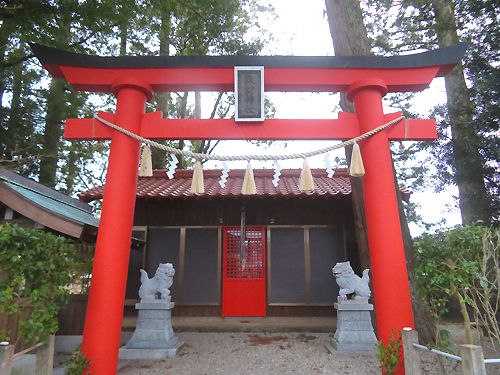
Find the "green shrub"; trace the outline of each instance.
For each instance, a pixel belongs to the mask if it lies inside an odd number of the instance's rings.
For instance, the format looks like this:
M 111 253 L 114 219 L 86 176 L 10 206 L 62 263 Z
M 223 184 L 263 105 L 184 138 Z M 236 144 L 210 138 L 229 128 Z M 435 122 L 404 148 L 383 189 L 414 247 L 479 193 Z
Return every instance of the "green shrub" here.
M 427 304 L 436 319 L 440 319 L 448 311 L 452 298 L 459 303 L 461 313 L 463 317 L 467 336 L 467 342 L 472 343 L 472 338 L 469 314 L 466 305 L 473 303 L 469 292 L 474 289 L 483 288 L 490 283 L 481 269 L 485 251 L 483 238 L 493 229 L 484 226 L 473 225 L 454 228 L 448 231 L 444 231 L 431 235 L 427 234 L 415 239 L 415 251 L 416 255 L 415 272 L 418 291 L 423 302 Z
M 401 364 L 400 359 L 402 352 L 402 343 L 400 333 L 396 334 L 393 329 L 389 337 L 388 342 L 386 346 L 383 345 L 382 341 L 379 341 L 377 345 L 377 350 L 376 352 L 377 358 L 381 366 L 382 372 L 385 375 L 390 375 L 394 374 L 396 370 Z
M 482 239 L 487 227 L 474 225 L 461 227 L 446 231 L 442 231 L 432 235 L 426 234 L 419 237 L 415 240 L 415 252 L 416 256 L 415 273 L 418 290 L 424 302 L 430 307 L 431 311 L 436 318 L 440 318 L 448 311 L 451 300 L 454 294 L 452 286 L 461 289 L 470 287 L 480 282 L 479 275 L 479 269 L 482 251 Z
M 65 238 L 46 232 L 32 229 L 28 229 L 8 223 L 3 223 L 0 227 L 0 260 L 2 276 L 0 280 L 0 312 L 10 314 L 18 313 L 24 308 L 28 308 L 31 312 L 30 316 L 21 320 L 19 324 L 20 334 L 23 338 L 29 341 L 39 341 L 49 334 L 55 333 L 57 329 L 57 315 L 61 306 L 67 303 L 69 292 L 66 287 L 72 280 L 77 262 L 77 256 L 75 246 Z
M 81 351 L 81 346 L 78 346 L 73 353 L 69 361 L 65 367 L 65 375 L 80 375 L 87 369 L 91 362 Z M 86 373 L 90 375 L 90 372 Z

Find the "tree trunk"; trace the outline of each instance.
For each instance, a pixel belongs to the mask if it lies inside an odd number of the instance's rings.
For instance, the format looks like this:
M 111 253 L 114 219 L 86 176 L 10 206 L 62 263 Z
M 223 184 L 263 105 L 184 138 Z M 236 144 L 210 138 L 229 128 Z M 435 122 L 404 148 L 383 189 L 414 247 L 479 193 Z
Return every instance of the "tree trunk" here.
M 5 90 L 5 86 L 6 72 L 3 66 L 5 61 L 5 55 L 6 51 L 7 37 L 5 30 L 5 22 L 0 27 L 0 101 L 0 107 L 3 111 L 3 98 Z M 0 120 L 4 119 L 3 118 L 3 113 L 1 117 L 0 115 Z
M 457 287 L 452 283 L 451 288 L 454 296 L 459 304 L 461 313 L 464 321 L 464 325 L 466 336 L 466 344 L 470 345 L 474 344 L 473 340 L 471 324 L 470 317 L 468 312 L 466 303 L 464 299 L 460 293 Z
M 473 115 L 473 110 L 468 89 L 466 85 L 462 64 L 458 64 L 445 78 L 448 112 L 450 123 L 455 177 L 459 192 L 459 202 L 463 225 L 471 224 L 479 220 L 488 223 L 492 217 L 489 206 L 489 200 L 485 186 L 483 170 L 484 161 L 479 152 L 480 140 L 475 130 Z M 453 2 L 449 0 L 433 0 L 432 4 L 434 9 L 436 21 L 436 30 L 440 47 L 445 47 L 459 42 Z
M 372 55 L 371 47 L 366 28 L 363 22 L 363 17 L 359 0 L 325 0 L 329 26 L 336 56 L 359 55 L 363 56 Z M 419 302 L 417 298 L 415 283 L 413 277 L 413 263 L 407 261 L 413 259 L 413 253 L 412 242 L 407 225 L 406 219 L 401 204 L 400 197 L 398 197 L 400 208 L 400 219 L 402 230 L 410 286 L 415 323 L 420 336 L 424 342 L 431 342 L 435 337 L 436 330 L 432 318 Z M 351 184 L 356 236 L 360 261 L 362 268 L 369 268 L 369 248 L 365 215 L 362 183 L 361 179 L 350 177 Z M 355 112 L 352 103 L 347 100 L 345 95 L 341 95 L 341 108 L 348 112 Z M 350 162 L 352 150 L 346 148 L 346 160 Z M 396 187 L 398 185 L 395 179 Z
M 169 56 L 170 34 L 172 25 L 171 24 L 171 13 L 168 2 L 166 1 L 160 3 L 160 14 L 161 24 L 159 34 L 159 56 Z M 167 92 L 155 93 L 156 111 L 162 111 L 165 118 L 169 115 L 169 111 L 170 93 Z M 152 165 L 153 169 L 158 169 L 165 168 L 166 158 L 166 151 L 156 148 L 152 148 Z
M 65 118 L 65 104 L 64 97 L 65 83 L 63 79 L 57 78 L 52 78 L 47 99 L 47 106 L 46 121 L 43 139 L 43 146 L 42 157 L 40 163 L 40 167 L 39 182 L 47 186 L 55 187 L 56 183 L 56 177 L 59 148 L 63 131 L 62 125 Z
M 73 194 L 75 187 L 75 181 L 79 171 L 78 160 L 78 155 L 74 150 L 70 149 L 66 157 L 67 163 L 67 169 L 64 177 L 65 187 L 62 191 L 65 194 L 69 195 Z
M 410 232 L 404 208 L 400 190 L 397 188 L 398 209 L 403 240 L 408 274 L 410 291 L 414 316 L 414 322 L 420 338 L 421 342 L 428 344 L 435 343 L 437 336 L 437 328 L 434 320 L 429 310 L 425 308 L 418 297 L 418 293 L 414 273 L 415 260 L 413 243 Z M 398 187 L 395 168 L 393 163 L 394 184 Z
M 119 51 L 120 56 L 125 56 L 127 53 L 127 38 L 128 30 L 127 26 L 129 20 L 125 20 L 125 21 L 121 23 L 119 27 L 120 45 L 120 53 Z
M 7 74 L 6 70 L 4 66 L 6 57 L 5 55 L 8 38 L 11 31 L 7 20 L 3 20 L 2 24 L 0 26 L 0 141 L 0 159 L 4 159 L 7 149 L 5 145 L 6 141 L 6 135 L 4 127 L 4 123 L 6 120 L 6 111 L 3 105 L 3 99 L 5 91 L 6 85 Z
M 21 63 L 13 67 L 12 92 L 12 97 L 10 106 L 9 117 L 6 126 L 6 133 L 5 142 L 6 146 L 5 153 L 5 159 L 12 160 L 17 148 L 17 144 L 25 141 L 27 134 L 19 130 L 23 127 L 29 126 L 29 124 L 23 124 L 21 113 L 22 109 L 23 75 L 23 64 Z M 21 43 L 20 50 L 24 50 L 24 43 Z
M 55 187 L 57 180 L 57 174 L 59 154 L 63 132 L 63 124 L 66 117 L 66 105 L 64 96 L 65 90 L 65 80 L 60 78 L 52 78 L 51 81 L 47 98 L 47 102 L 45 124 L 42 147 L 42 153 L 40 163 L 39 182 L 47 186 Z M 59 34 L 57 35 L 58 41 L 62 44 L 69 44 L 71 37 L 70 31 L 71 19 L 71 14 L 63 14 L 59 21 Z
M 203 153 L 205 149 L 205 147 L 207 140 L 203 139 L 199 140 L 192 140 L 191 143 L 191 151 L 197 153 Z M 198 90 L 195 93 L 195 114 L 194 118 L 201 118 L 201 94 Z M 208 142 L 210 142 L 209 139 Z
M 325 0 L 329 25 L 335 53 L 338 56 L 355 55 L 371 55 L 370 44 L 363 22 L 361 10 L 357 1 L 333 0 Z M 353 205 L 354 215 L 354 224 L 360 264 L 363 269 L 370 268 L 370 259 L 365 216 L 362 180 L 358 178 L 350 177 L 352 192 L 351 196 Z M 342 93 L 340 103 L 342 110 L 348 112 L 354 112 L 354 108 L 352 102 L 348 101 L 344 93 Z M 352 151 L 352 146 L 345 149 L 347 162 L 350 163 Z
M 180 98 L 179 97 L 178 117 L 181 118 L 186 118 L 187 116 L 187 103 L 189 92 L 184 92 Z M 178 162 L 178 167 L 183 169 L 187 167 L 186 161 L 185 160 L 183 156 L 181 155 L 182 156 L 178 156 L 179 164 Z M 183 140 L 179 140 L 178 143 L 178 148 L 182 151 L 185 145 L 185 141 Z

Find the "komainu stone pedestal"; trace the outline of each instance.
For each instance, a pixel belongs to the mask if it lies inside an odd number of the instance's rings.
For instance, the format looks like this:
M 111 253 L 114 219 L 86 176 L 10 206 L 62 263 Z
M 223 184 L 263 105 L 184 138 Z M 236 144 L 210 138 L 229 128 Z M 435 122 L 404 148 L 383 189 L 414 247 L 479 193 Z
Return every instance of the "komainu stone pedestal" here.
M 357 352 L 362 351 L 371 352 L 375 350 L 377 342 L 372 325 L 370 313 L 373 309 L 373 305 L 368 303 L 367 300 L 354 300 L 340 301 L 334 305 L 337 310 L 337 328 L 331 343 L 335 349 L 340 352 Z
M 172 302 L 159 301 L 143 302 L 137 303 L 135 307 L 139 311 L 137 324 L 133 335 L 124 348 L 120 348 L 120 359 L 162 359 L 175 357 L 178 350 L 183 344 L 173 332 L 171 317 L 171 309 L 176 305 Z

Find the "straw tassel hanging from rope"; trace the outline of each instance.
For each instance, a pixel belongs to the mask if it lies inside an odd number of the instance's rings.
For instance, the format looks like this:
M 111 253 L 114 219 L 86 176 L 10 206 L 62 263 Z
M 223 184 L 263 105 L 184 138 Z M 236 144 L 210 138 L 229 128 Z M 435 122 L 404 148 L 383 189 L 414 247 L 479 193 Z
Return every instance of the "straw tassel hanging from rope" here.
M 257 192 L 254 176 L 250 161 L 247 164 L 247 166 L 243 181 L 242 187 L 241 194 L 246 195 L 255 195 Z
M 312 174 L 310 168 L 308 164 L 307 159 L 303 159 L 303 167 L 300 174 L 299 186 L 299 190 L 302 192 L 310 192 L 314 191 L 314 182 Z
M 196 194 L 203 194 L 205 191 L 204 186 L 204 182 L 203 171 L 201 162 L 198 159 L 195 164 L 193 174 L 191 188 L 191 193 Z
M 352 151 L 350 168 L 349 169 L 349 174 L 354 177 L 360 177 L 364 176 L 365 172 L 360 150 L 358 143 L 354 143 Z
M 152 176 L 152 161 L 151 150 L 149 145 L 145 145 L 142 150 L 140 162 L 139 167 L 139 176 L 148 176 L 146 177 Z

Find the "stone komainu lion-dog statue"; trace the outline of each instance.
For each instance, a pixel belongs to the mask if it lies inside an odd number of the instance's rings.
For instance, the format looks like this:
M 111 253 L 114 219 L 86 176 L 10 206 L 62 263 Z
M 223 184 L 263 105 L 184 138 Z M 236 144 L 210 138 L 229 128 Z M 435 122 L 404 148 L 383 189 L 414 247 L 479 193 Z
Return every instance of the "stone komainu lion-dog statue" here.
M 161 295 L 159 299 L 165 302 L 170 302 L 170 292 L 169 288 L 173 285 L 173 277 L 175 274 L 175 269 L 171 263 L 166 263 L 164 264 L 160 263 L 155 273 L 154 277 L 150 279 L 146 271 L 140 268 L 141 276 L 141 285 L 139 289 L 139 296 L 142 301 L 153 301 L 157 299 L 157 294 Z
M 336 278 L 336 281 L 340 288 L 339 293 L 340 300 L 347 300 L 347 294 L 351 294 L 354 293 L 354 299 L 367 299 L 371 296 L 371 291 L 369 287 L 369 269 L 364 269 L 362 279 L 354 273 L 349 261 L 345 262 L 338 262 L 332 269 L 333 276 Z

